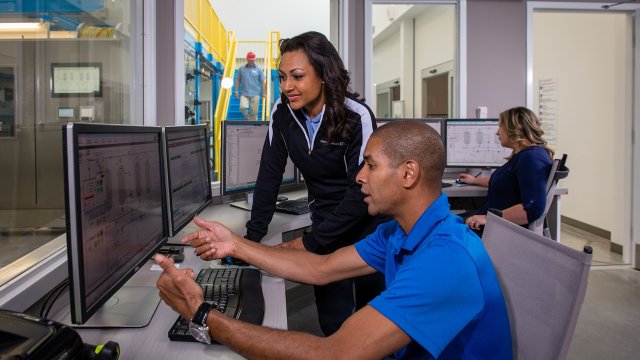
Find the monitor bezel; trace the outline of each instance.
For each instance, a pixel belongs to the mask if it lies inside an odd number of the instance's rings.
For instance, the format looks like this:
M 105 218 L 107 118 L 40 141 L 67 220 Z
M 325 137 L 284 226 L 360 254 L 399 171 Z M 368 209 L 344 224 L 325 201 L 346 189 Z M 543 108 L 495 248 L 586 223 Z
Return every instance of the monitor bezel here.
M 507 162 L 506 158 L 503 163 L 499 164 L 492 164 L 464 163 L 450 163 L 448 153 L 448 123 L 465 122 L 476 122 L 480 123 L 485 122 L 491 122 L 496 124 L 500 123 L 498 118 L 446 118 L 443 122 L 443 141 L 445 148 L 446 168 L 464 168 L 471 169 L 475 168 L 482 169 L 496 169 L 502 166 Z
M 166 206 L 160 206 L 162 214 L 162 239 L 143 256 L 106 291 L 92 304 L 88 305 L 86 301 L 87 295 L 85 286 L 84 247 L 82 240 L 81 197 L 79 180 L 78 138 L 79 134 L 92 133 L 156 133 L 159 159 L 159 170 L 164 174 L 164 166 L 160 127 L 101 124 L 69 123 L 63 126 L 63 156 L 65 196 L 66 236 L 67 259 L 69 282 L 69 291 L 71 323 L 79 325 L 86 323 L 134 274 L 138 272 L 159 249 L 166 244 L 168 232 Z M 159 191 L 162 197 L 161 204 L 166 204 L 165 191 Z M 160 178 L 162 190 L 166 186 L 162 174 Z
M 222 196 L 227 196 L 235 194 L 246 193 L 254 190 L 256 185 L 229 190 L 227 188 L 226 171 L 227 173 L 226 150 L 226 140 L 227 126 L 269 126 L 269 121 L 231 120 L 222 121 L 221 142 L 221 192 Z M 295 185 L 299 183 L 299 177 L 298 175 L 299 171 L 294 163 L 294 174 L 293 179 L 285 181 L 284 177 L 279 186 Z
M 164 161 L 165 188 L 166 192 L 165 196 L 166 200 L 166 209 L 168 220 L 168 235 L 171 237 L 175 236 L 186 226 L 191 222 L 191 217 L 177 226 L 174 225 L 173 206 L 173 198 L 171 192 L 171 169 L 169 165 L 170 161 L 168 154 L 168 137 L 167 133 L 188 131 L 199 132 L 204 131 L 206 146 L 209 155 L 210 143 L 209 133 L 206 125 L 185 125 L 183 126 L 166 126 L 162 128 L 162 138 Z M 212 202 L 213 198 L 211 187 L 211 158 L 207 155 L 207 163 L 208 193 L 205 202 L 194 211 L 193 216 L 199 214 Z

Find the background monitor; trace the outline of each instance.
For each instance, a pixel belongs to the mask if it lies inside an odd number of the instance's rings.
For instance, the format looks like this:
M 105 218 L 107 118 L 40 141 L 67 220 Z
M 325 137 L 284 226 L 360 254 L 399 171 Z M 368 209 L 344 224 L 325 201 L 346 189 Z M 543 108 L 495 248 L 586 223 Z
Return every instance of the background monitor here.
M 197 126 L 179 126 L 163 128 L 163 140 L 166 164 L 166 193 L 169 231 L 169 236 L 174 236 L 191 221 L 193 217 L 202 211 L 212 201 L 211 182 L 211 170 L 209 153 L 210 149 L 206 126 L 201 125 Z
M 451 167 L 474 168 L 494 168 L 499 167 L 506 162 L 506 158 L 511 154 L 512 150 L 501 145 L 497 135 L 498 125 L 498 119 L 446 119 L 445 125 L 446 166 Z
M 223 159 L 222 176 L 222 195 L 229 195 L 235 193 L 245 192 L 254 190 L 260 164 L 262 149 L 268 134 L 269 122 L 265 121 L 251 121 L 241 120 L 235 121 L 227 120 L 223 122 L 222 141 L 222 155 Z M 289 158 L 283 175 L 282 184 L 293 184 L 297 183 L 296 171 L 292 161 Z
M 51 63 L 51 93 L 52 97 L 72 97 L 85 96 L 102 97 L 102 65 L 99 63 Z
M 161 128 L 155 127 L 70 123 L 64 126 L 63 133 L 67 234 L 67 246 L 70 298 L 70 323 L 92 327 L 139 327 L 148 324 L 159 302 L 158 290 L 153 286 L 143 287 L 123 286 L 166 241 L 167 229 L 161 135 Z

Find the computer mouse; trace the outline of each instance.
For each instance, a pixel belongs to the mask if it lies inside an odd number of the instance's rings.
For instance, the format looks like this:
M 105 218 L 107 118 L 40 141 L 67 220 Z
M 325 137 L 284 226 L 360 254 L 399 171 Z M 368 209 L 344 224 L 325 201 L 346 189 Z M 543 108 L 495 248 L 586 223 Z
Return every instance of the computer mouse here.
M 456 178 L 455 181 L 456 184 L 462 184 L 464 183 L 460 180 L 462 179 Z

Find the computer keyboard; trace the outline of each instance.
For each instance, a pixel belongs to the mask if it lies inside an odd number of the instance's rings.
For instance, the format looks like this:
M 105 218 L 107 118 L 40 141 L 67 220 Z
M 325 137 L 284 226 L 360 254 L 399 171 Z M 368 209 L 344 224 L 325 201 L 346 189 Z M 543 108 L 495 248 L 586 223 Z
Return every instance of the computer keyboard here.
M 202 268 L 195 280 L 203 289 L 205 301 L 214 304 L 214 308 L 228 316 L 261 326 L 264 315 L 264 300 L 261 285 L 261 274 L 259 270 L 251 268 L 226 267 L 222 268 Z M 168 332 L 169 339 L 175 341 L 184 341 L 197 342 L 190 334 L 189 329 L 190 320 L 179 317 Z
M 308 197 L 304 197 L 296 199 L 283 201 L 276 204 L 275 211 L 280 212 L 298 215 L 303 214 L 310 212 L 308 204 Z
M 441 181 L 441 188 L 444 188 L 449 187 L 453 185 L 452 183 L 448 183 L 448 182 Z

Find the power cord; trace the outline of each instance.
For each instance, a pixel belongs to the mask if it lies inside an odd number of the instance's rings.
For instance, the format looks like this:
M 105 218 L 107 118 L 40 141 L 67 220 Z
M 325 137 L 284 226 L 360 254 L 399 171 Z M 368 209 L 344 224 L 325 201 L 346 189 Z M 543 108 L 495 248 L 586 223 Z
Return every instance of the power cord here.
M 65 280 L 52 289 L 48 294 L 41 308 L 40 313 L 40 318 L 47 318 L 48 315 L 53 305 L 57 299 L 67 287 L 69 284 L 69 280 L 65 278 Z

